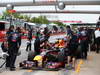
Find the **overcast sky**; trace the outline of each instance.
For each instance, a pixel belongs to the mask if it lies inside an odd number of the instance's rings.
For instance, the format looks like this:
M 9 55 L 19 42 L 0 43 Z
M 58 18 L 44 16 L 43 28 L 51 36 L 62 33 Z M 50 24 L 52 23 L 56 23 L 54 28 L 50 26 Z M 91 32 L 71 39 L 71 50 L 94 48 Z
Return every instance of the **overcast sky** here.
M 97 22 L 98 18 L 100 15 L 100 14 L 67 14 L 69 13 L 65 14 L 46 14 L 48 13 L 44 14 L 40 13 L 42 14 L 27 14 L 29 15 L 35 17 L 33 16 L 45 15 L 51 20 L 64 20 L 71 21 L 72 20 L 86 22 L 93 22 L 91 23 L 96 22 Z M 23 10 L 29 10 L 27 11 L 36 10 L 42 10 L 40 11 L 45 10 L 55 10 L 55 6 L 26 6 L 28 7 L 25 6 L 23 7 L 14 7 L 15 10 L 20 10 L 18 11 Z M 78 6 L 72 5 L 74 6 L 66 6 L 66 8 L 62 11 L 67 10 L 80 10 L 95 11 L 100 11 L 100 6 L 96 5 L 97 6 L 84 6 L 80 5 L 82 6 Z M 19 1 L 21 2 L 26 1 L 24 2 L 28 1 L 32 1 L 31 2 L 34 0 L 0 0 L 0 3 L 9 2 L 19 2 Z M 6 10 L 6 8 L 0 7 L 0 14 L 2 14 L 2 12 Z M 38 1 L 49 1 L 47 0 L 35 0 Z M 73 0 L 74 1 L 82 1 L 84 0 L 82 0 Z M 100 1 L 98 0 L 93 0 L 94 1 Z M 67 1 L 65 0 L 63 0 L 61 1 Z M 70 0 L 67 0 L 68 1 L 72 1 Z M 89 2 L 90 1 L 92 0 L 90 0 L 88 0 Z M 58 11 L 60 10 L 58 9 L 57 9 Z M 86 1 L 86 0 L 83 1 Z

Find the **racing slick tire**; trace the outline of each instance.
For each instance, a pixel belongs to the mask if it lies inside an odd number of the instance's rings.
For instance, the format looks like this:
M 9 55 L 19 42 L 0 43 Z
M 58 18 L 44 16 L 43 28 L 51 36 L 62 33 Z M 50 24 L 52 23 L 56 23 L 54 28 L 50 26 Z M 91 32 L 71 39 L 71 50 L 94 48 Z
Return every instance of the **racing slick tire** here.
M 36 55 L 37 54 L 33 51 L 29 51 L 27 60 L 29 61 L 33 61 L 33 59 Z

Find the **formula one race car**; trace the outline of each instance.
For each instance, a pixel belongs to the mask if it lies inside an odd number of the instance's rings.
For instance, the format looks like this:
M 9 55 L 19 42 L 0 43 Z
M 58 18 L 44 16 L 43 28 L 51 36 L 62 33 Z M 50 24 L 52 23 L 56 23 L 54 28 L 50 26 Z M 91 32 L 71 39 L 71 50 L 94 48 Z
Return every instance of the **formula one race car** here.
M 41 68 L 45 69 L 43 68 L 48 69 L 52 70 L 50 69 L 54 70 L 59 68 L 64 67 L 65 56 L 63 51 L 62 51 L 58 49 L 56 50 L 42 50 L 41 54 L 40 55 L 36 55 L 35 57 L 35 53 L 33 51 L 29 52 L 28 58 L 29 59 L 20 63 L 20 67 L 28 69 L 26 68 L 34 68 L 32 67 Z
M 42 49 L 41 48 L 41 52 L 40 55 L 36 55 L 35 52 L 31 51 L 30 51 L 28 55 L 28 59 L 27 60 L 20 63 L 20 67 L 24 68 L 33 68 L 33 67 L 47 69 L 53 70 L 61 68 L 65 66 L 65 61 L 67 61 L 66 58 L 68 51 L 67 53 L 68 49 L 63 47 L 62 44 L 64 43 L 60 43 L 58 42 L 54 44 L 57 46 L 54 46 L 50 49 L 52 50 Z M 55 44 L 59 43 L 58 44 L 58 45 Z M 30 67 L 30 63 L 31 65 L 31 67 Z M 25 66 L 28 65 L 29 65 L 29 66 Z M 61 40 L 60 42 L 62 42 Z M 32 63 L 33 62 L 35 63 Z

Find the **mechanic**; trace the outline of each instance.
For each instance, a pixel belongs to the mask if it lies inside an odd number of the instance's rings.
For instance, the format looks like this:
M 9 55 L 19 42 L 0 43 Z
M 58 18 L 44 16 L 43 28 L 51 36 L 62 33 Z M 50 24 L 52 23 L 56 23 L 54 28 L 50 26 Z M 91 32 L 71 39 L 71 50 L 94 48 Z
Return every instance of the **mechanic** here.
M 28 30 L 28 31 L 27 44 L 26 51 L 29 51 L 27 50 L 31 51 L 31 47 L 32 43 L 31 45 L 32 39 L 32 32 L 33 32 L 31 28 Z
M 81 39 L 80 43 L 82 52 L 82 55 L 81 55 L 83 59 L 87 59 L 88 46 L 88 37 L 86 28 L 82 28 L 81 35 Z
M 34 50 L 36 54 L 36 55 L 40 54 L 41 47 L 44 48 L 42 47 L 46 45 L 50 46 L 49 42 L 48 41 L 48 40 L 50 36 L 50 33 L 52 32 L 45 33 L 44 31 L 40 32 L 38 31 L 36 34 L 36 38 L 34 44 Z M 40 35 L 41 33 L 41 37 Z
M 77 54 L 78 43 L 78 39 L 76 33 L 74 31 L 69 42 L 68 51 L 69 49 L 68 60 L 67 59 L 68 66 L 69 66 L 73 68 L 74 70 L 75 68 L 75 66 Z M 72 64 L 69 62 L 72 61 Z M 70 66 L 70 64 L 71 64 L 71 65 Z
M 15 31 L 18 35 L 18 47 L 19 45 L 18 51 L 21 45 L 21 35 L 22 37 L 21 28 L 19 27 L 17 27 Z
M 36 38 L 34 44 L 34 50 L 36 55 L 39 55 L 40 53 L 40 36 L 39 38 L 40 32 L 37 32 L 36 34 Z
M 100 49 L 100 28 L 97 28 L 94 33 L 95 33 L 95 39 L 96 49 L 96 53 L 99 53 Z
M 14 26 L 10 26 L 9 30 L 8 30 L 7 34 L 8 48 L 8 52 L 9 56 L 7 58 L 6 66 L 8 69 L 9 67 L 11 71 L 14 71 L 16 67 L 15 68 L 15 63 L 18 52 L 18 50 L 20 46 L 18 41 L 19 37 L 18 35 L 20 35 L 16 32 L 15 31 Z

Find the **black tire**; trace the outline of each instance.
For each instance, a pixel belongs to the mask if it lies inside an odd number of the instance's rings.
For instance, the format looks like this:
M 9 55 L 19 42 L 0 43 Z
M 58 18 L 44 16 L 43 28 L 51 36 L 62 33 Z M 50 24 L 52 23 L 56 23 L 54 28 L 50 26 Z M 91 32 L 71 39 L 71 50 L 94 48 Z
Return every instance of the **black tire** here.
M 64 57 L 65 57 L 64 53 L 60 51 L 58 54 L 58 61 L 60 62 L 64 62 Z
M 37 54 L 33 51 L 30 51 L 28 54 L 28 59 L 27 60 L 29 61 L 33 61 L 33 59 L 36 55 Z

